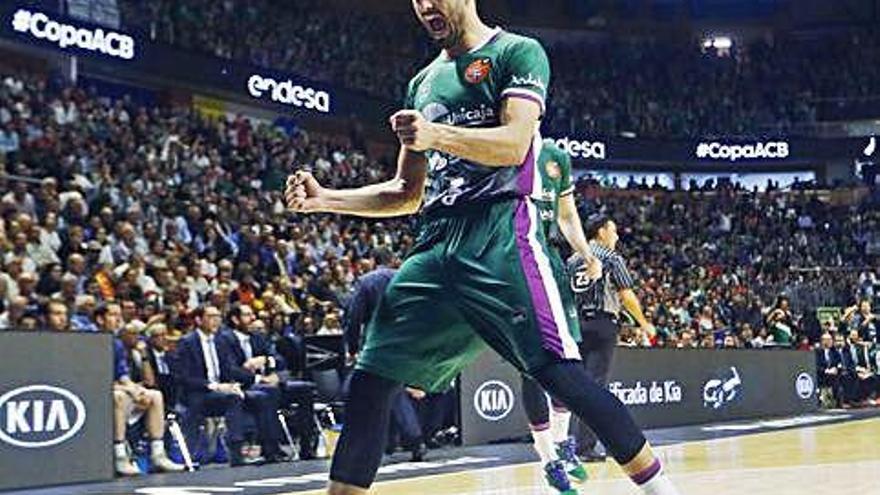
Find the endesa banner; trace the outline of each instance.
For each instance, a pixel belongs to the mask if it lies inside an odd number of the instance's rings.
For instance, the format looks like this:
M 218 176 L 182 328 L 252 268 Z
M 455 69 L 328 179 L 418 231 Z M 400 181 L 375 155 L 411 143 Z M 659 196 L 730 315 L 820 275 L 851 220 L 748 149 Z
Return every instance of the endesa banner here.
M 713 165 L 724 166 L 749 164 L 760 165 L 808 165 L 827 160 L 851 159 L 860 155 L 866 144 L 865 139 L 855 138 L 833 139 L 812 139 L 796 138 L 790 139 L 772 138 L 752 140 L 733 139 L 675 140 L 665 140 L 630 138 L 612 138 L 569 136 L 554 136 L 550 138 L 577 163 L 610 164 L 659 163 Z
M 618 348 L 607 388 L 627 406 L 642 427 L 651 428 L 723 422 L 744 419 L 795 415 L 813 412 L 818 409 L 816 372 L 814 353 L 782 350 L 709 350 L 641 349 Z M 471 445 L 528 435 L 527 421 L 522 406 L 521 380 L 516 370 L 493 353 L 488 352 L 462 374 L 460 395 L 463 443 Z

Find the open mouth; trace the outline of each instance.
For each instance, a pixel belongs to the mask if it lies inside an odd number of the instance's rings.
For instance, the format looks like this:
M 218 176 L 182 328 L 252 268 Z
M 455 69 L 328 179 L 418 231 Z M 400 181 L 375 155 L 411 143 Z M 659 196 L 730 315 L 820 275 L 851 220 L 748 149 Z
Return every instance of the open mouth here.
M 441 15 L 432 15 L 424 18 L 428 28 L 432 35 L 436 35 L 435 36 L 444 34 L 447 30 L 448 24 L 445 18 Z

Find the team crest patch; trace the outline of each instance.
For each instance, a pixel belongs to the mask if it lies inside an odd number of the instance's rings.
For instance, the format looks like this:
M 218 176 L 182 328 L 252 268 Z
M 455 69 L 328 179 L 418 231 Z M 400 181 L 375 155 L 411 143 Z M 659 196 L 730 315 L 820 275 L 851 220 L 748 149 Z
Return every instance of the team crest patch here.
M 546 163 L 545 167 L 547 175 L 552 179 L 559 179 L 561 176 L 561 171 L 560 167 L 556 161 L 550 161 Z
M 489 74 L 492 66 L 491 64 L 491 60 L 487 58 L 483 58 L 474 61 L 466 67 L 464 74 L 466 81 L 472 84 L 480 84 Z

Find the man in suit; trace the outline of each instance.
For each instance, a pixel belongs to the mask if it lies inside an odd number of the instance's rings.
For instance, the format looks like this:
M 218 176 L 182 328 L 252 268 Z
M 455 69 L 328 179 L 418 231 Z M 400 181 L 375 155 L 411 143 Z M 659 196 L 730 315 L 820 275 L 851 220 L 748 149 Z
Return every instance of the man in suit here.
M 229 349 L 231 358 L 230 369 L 233 378 L 245 392 L 245 408 L 256 417 L 263 456 L 267 463 L 283 462 L 286 458 L 280 448 L 281 428 L 277 414 L 281 401 L 281 393 L 279 387 L 279 378 L 275 370 L 276 362 L 267 339 L 262 334 L 250 331 L 255 319 L 255 313 L 249 305 L 236 302 L 231 306 L 228 318 L 228 327 L 221 332 L 218 338 L 224 341 L 224 345 Z
M 150 372 L 145 378 L 145 385 L 160 390 L 165 400 L 166 405 L 170 410 L 177 402 L 178 395 L 173 373 L 175 362 L 175 355 L 171 351 L 167 336 L 168 331 L 166 325 L 162 323 L 154 323 L 147 326 L 144 332 L 148 339 L 147 345 L 146 356 Z
M 850 354 L 853 366 L 856 394 L 856 402 L 865 405 L 874 405 L 870 397 L 871 393 L 873 392 L 875 376 L 871 368 L 871 361 L 869 347 L 862 340 L 860 331 L 856 329 L 850 330 L 848 352 Z
M 841 354 L 834 348 L 833 339 L 830 333 L 826 332 L 821 335 L 821 347 L 815 351 L 817 367 L 818 380 L 820 389 L 829 388 L 832 392 L 834 398 L 835 404 L 840 405 L 844 397 L 841 379 L 841 373 L 843 368 Z
M 243 422 L 243 409 L 245 395 L 240 384 L 235 381 L 232 370 L 232 359 L 224 341 L 216 337 L 222 323 L 222 314 L 216 306 L 208 305 L 198 310 L 196 316 L 197 329 L 180 340 L 177 350 L 178 365 L 175 376 L 183 391 L 182 401 L 187 408 L 184 424 L 190 442 L 196 439 L 199 426 L 207 415 L 225 415 L 230 459 L 231 466 L 237 466 L 261 463 L 262 459 L 245 457 L 240 453 L 244 441 Z
M 835 350 L 839 355 L 840 363 L 840 379 L 843 392 L 843 407 L 849 407 L 858 402 L 858 379 L 856 373 L 856 363 L 857 355 L 851 347 L 847 343 L 843 333 L 838 333 L 834 339 L 834 344 Z

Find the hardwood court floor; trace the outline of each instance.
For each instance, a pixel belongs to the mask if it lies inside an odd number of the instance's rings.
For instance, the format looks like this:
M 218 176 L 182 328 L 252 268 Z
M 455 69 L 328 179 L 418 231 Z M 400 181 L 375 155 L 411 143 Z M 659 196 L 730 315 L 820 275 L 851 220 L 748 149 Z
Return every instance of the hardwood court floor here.
M 812 427 L 671 445 L 657 449 L 671 477 L 684 495 L 778 495 L 782 494 L 813 495 L 837 494 L 856 495 L 880 495 L 880 418 L 825 426 Z M 530 463 L 378 483 L 370 493 L 378 495 L 514 495 L 551 494 L 543 486 L 537 463 Z M 591 480 L 578 487 L 581 494 L 612 495 L 639 494 L 615 464 L 609 462 L 603 465 L 589 465 Z M 317 495 L 320 491 L 305 492 Z

